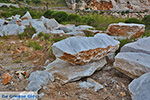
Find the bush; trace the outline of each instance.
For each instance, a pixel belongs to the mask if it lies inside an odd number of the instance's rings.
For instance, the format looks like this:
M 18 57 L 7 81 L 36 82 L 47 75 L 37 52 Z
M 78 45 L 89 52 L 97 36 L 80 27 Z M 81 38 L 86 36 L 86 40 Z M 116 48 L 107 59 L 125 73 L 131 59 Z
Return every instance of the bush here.
M 150 29 L 150 15 L 148 15 L 144 16 L 144 18 L 142 20 L 142 21 L 146 26 L 146 28 Z
M 81 19 L 79 15 L 75 14 L 69 14 L 68 19 L 68 21 L 80 21 Z
M 36 4 L 41 3 L 41 0 L 32 0 L 32 2 Z
M 131 23 L 142 24 L 142 22 L 136 18 L 130 18 L 126 20 L 125 23 Z
M 52 18 L 52 14 L 56 11 L 50 10 L 49 10 L 45 12 L 43 16 L 48 18 Z
M 83 16 L 82 18 L 82 22 L 86 24 L 94 26 L 94 25 L 96 22 L 94 18 L 87 16 Z
M 60 23 L 64 21 L 67 21 L 68 19 L 68 14 L 66 12 L 60 11 L 55 11 L 49 10 L 45 12 L 44 15 L 45 17 L 50 18 L 54 18 Z

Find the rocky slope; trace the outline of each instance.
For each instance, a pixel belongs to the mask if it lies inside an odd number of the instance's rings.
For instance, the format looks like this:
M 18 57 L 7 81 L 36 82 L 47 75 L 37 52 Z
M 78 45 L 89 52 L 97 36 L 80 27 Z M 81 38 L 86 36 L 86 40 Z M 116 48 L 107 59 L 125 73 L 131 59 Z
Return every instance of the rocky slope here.
M 74 8 L 72 9 L 77 8 L 81 9 L 86 8 L 91 8 L 95 10 L 134 10 L 139 11 L 148 10 L 150 9 L 149 4 L 150 6 L 150 0 L 76 0 L 78 1 L 72 0 L 66 0 L 66 2 L 69 6 L 70 7 Z

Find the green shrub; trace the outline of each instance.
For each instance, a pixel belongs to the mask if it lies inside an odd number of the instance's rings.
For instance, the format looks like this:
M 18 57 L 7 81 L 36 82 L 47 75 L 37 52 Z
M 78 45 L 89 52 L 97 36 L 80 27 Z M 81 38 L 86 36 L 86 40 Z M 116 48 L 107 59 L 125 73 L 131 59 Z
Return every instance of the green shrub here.
M 144 16 L 144 18 L 142 20 L 142 21 L 146 26 L 147 29 L 150 29 L 150 15 L 148 15 Z
M 66 12 L 60 11 L 58 12 L 56 12 L 52 13 L 52 18 L 54 18 L 60 23 L 64 21 L 67 21 L 68 19 L 68 14 Z
M 94 18 L 87 16 L 83 16 L 82 18 L 82 22 L 86 24 L 94 26 L 94 25 L 96 22 Z
M 41 3 L 41 0 L 32 0 L 32 2 L 36 4 Z
M 57 11 L 49 10 L 45 12 L 44 15 L 45 17 L 50 18 L 54 18 L 60 23 L 68 20 L 68 14 L 67 13 L 62 11 Z
M 48 18 L 52 18 L 52 14 L 56 11 L 52 10 L 49 10 L 45 12 L 43 16 Z
M 31 47 L 36 50 L 41 50 L 42 49 L 42 45 L 41 47 L 38 42 L 34 41 L 29 41 L 27 45 L 27 46 Z
M 80 21 L 81 19 L 81 17 L 79 15 L 75 14 L 69 14 L 68 19 L 68 21 L 72 21 L 70 22 L 75 21 Z
M 125 23 L 133 23 L 142 24 L 142 22 L 136 18 L 130 18 L 126 20 Z

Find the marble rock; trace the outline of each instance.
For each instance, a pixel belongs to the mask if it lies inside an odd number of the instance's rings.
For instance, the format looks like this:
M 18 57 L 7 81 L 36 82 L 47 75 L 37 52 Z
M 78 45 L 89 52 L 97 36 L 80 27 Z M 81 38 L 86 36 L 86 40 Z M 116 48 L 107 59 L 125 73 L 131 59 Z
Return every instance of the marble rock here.
M 143 75 L 138 78 L 133 80 L 129 85 L 128 87 L 130 92 L 131 92 L 132 100 L 150 100 L 150 94 L 149 96 L 150 90 L 150 73 L 147 73 Z
M 84 65 L 75 65 L 69 64 L 69 63 L 58 58 L 56 60 L 51 63 L 47 66 L 45 68 L 47 69 L 45 70 L 49 72 L 56 78 L 54 79 L 58 79 L 64 82 L 65 83 L 76 81 L 81 79 L 82 78 L 90 76 L 96 71 L 99 70 L 104 67 L 105 63 L 106 65 L 107 63 L 105 58 L 102 58 L 101 60 L 94 62 L 89 63 Z
M 61 41 L 57 42 L 52 45 L 52 49 L 54 54 L 56 57 L 68 62 L 74 65 L 83 65 L 92 61 L 96 61 L 99 60 L 104 57 L 107 56 L 108 53 L 112 53 L 116 51 L 118 49 L 120 42 L 116 40 L 115 40 L 106 34 L 97 34 L 93 37 L 84 37 L 78 36 L 74 37 L 70 37 Z
M 141 24 L 134 24 L 120 23 L 113 23 L 115 24 L 111 24 L 109 25 L 107 30 L 107 34 L 114 36 L 123 36 L 130 39 L 131 38 L 138 38 L 144 34 L 145 30 L 145 25 Z

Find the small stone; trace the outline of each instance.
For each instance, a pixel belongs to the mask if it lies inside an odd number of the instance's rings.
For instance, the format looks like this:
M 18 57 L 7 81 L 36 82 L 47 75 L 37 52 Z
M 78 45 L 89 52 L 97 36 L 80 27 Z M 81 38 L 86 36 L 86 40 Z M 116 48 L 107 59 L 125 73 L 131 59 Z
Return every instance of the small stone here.
M 2 79 L 2 84 L 6 85 L 7 84 L 11 82 L 12 76 L 8 73 L 4 73 L 4 75 L 3 73 L 1 77 Z
M 120 96 L 122 97 L 126 96 L 126 93 L 124 92 L 120 92 Z

